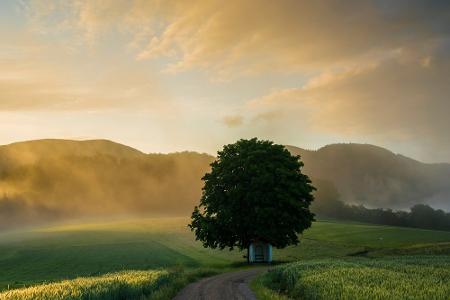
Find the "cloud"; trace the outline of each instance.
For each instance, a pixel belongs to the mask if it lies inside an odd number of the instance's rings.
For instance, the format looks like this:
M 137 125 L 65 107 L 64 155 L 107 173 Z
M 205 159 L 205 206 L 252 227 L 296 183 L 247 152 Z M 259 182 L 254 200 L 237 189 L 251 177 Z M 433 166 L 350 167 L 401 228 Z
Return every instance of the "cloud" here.
M 6 34 L 0 31 L 0 36 L 9 45 L 0 47 L 0 68 L 2 72 L 0 76 L 0 111 L 37 110 L 83 110 L 132 108 L 159 110 L 167 108 L 170 103 L 170 98 L 162 89 L 157 78 L 150 69 L 143 65 L 135 64 L 129 64 L 120 59 L 114 54 L 104 55 L 104 53 L 92 54 L 87 59 L 85 55 L 69 53 L 60 44 L 41 40 L 29 33 L 14 33 Z
M 139 53 L 140 58 L 152 58 L 160 56 L 168 56 L 173 58 L 173 63 L 168 67 L 173 72 L 201 68 L 223 77 L 259 73 L 265 71 L 277 71 L 286 72 L 301 71 L 345 64 L 354 64 L 369 57 L 387 55 L 385 53 L 401 47 L 413 47 L 425 39 L 432 39 L 441 33 L 435 27 L 449 25 L 448 19 L 430 6 L 411 3 L 409 14 L 405 14 L 400 10 L 406 7 L 395 10 L 391 7 L 382 8 L 373 2 L 363 1 L 352 1 L 344 3 L 335 1 L 260 1 L 228 2 L 224 6 L 221 2 L 210 1 L 193 4 L 172 20 L 168 21 L 161 33 L 153 37 L 143 52 Z M 433 14 L 435 21 L 428 21 Z M 446 31 L 443 26 L 440 31 Z
M 145 75 L 133 70 L 122 70 L 113 74 L 105 74 L 102 79 L 84 78 L 58 70 L 49 69 L 37 74 L 24 75 L 19 78 L 0 78 L 0 111 L 30 110 L 80 110 L 129 108 L 152 109 L 162 109 L 168 99 L 161 90 L 157 82 Z M 1 70 L 9 70 L 4 68 Z
M 278 121 L 283 118 L 283 111 L 280 109 L 274 109 L 276 110 L 271 110 L 257 113 L 253 118 L 252 121 L 255 122 L 269 122 Z
M 186 2 L 168 1 L 107 1 L 96 1 L 80 0 L 70 4 L 63 2 L 58 6 L 31 6 L 36 24 L 52 22 L 59 16 L 63 25 L 76 30 L 90 43 L 103 40 L 109 31 L 124 34 L 135 52 L 138 59 L 166 58 L 166 71 L 177 72 L 194 69 L 203 69 L 221 79 L 270 71 L 287 72 L 308 71 L 331 66 L 354 65 L 373 57 L 381 57 L 398 48 L 412 48 L 423 45 L 424 41 L 431 41 L 447 33 L 450 23 L 447 13 L 450 5 L 445 1 L 426 2 L 422 1 L 300 1 L 296 0 L 272 1 L 257 0 L 243 1 L 190 1 Z
M 351 136 L 365 136 L 370 139 L 375 137 L 384 140 L 404 141 L 420 145 L 424 152 L 434 153 L 434 159 L 448 161 L 450 150 L 450 120 L 448 116 L 450 109 L 449 97 L 450 93 L 450 56 L 446 52 L 447 44 L 442 43 L 425 57 L 415 52 L 399 52 L 397 56 L 366 65 L 333 72 L 326 72 L 313 78 L 302 87 L 279 90 L 250 102 L 248 106 L 260 111 L 282 111 L 290 114 L 290 121 L 296 122 L 294 118 L 306 118 L 311 129 L 324 133 Z
M 230 116 L 225 116 L 222 121 L 227 126 L 231 128 L 234 127 L 238 127 L 242 125 L 244 120 L 242 116 L 238 115 L 228 115 Z

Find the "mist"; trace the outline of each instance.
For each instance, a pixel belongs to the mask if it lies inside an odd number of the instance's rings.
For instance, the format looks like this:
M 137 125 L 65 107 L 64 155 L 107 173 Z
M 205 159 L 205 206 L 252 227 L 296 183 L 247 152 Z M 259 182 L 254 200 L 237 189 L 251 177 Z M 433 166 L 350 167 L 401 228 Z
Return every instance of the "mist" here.
M 146 154 L 130 147 L 105 140 L 81 141 L 53 140 L 39 140 L 0 146 L 0 230 L 53 223 L 118 218 L 177 216 L 187 217 L 198 203 L 202 192 L 202 177 L 210 169 L 209 164 L 215 159 L 212 155 L 187 152 L 164 154 Z M 382 209 L 408 210 L 416 204 L 425 204 L 437 209 L 450 210 L 450 166 L 446 164 L 425 164 L 405 157 L 376 146 L 352 144 L 328 145 L 316 151 L 310 151 L 290 146 L 287 148 L 295 155 L 300 154 L 305 165 L 302 171 L 312 178 L 313 185 L 318 188 L 313 206 L 316 211 L 327 211 L 329 204 L 338 200 L 347 205 L 363 205 L 367 208 Z
M 291 153 L 300 155 L 305 163 L 304 172 L 314 178 L 328 181 L 333 184 L 340 196 L 341 200 L 348 204 L 363 205 L 369 208 L 388 208 L 402 210 L 407 210 L 417 204 L 427 204 L 439 209 L 450 210 L 450 164 L 429 164 L 420 162 L 392 152 L 383 148 L 366 144 L 335 144 L 326 146 L 315 151 L 308 151 L 296 147 L 288 146 Z
M 65 141 L 40 141 L 27 144 L 16 144 L 0 151 L 0 229 L 24 225 L 37 224 L 88 217 L 107 218 L 120 215 L 151 216 L 187 216 L 200 197 L 202 183 L 201 178 L 208 169 L 213 157 L 208 155 L 189 152 L 166 154 L 145 154 L 131 148 L 110 142 L 104 141 L 77 142 Z

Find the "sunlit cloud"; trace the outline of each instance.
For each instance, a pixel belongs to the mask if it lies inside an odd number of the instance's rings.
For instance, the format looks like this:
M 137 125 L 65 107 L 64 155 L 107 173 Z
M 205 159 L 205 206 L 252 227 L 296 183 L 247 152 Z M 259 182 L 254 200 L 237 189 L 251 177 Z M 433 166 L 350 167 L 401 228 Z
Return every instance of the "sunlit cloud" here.
M 415 2 L 410 2 L 406 13 L 402 3 L 359 1 L 348 1 L 344 3 L 337 1 L 227 1 L 177 1 L 81 1 L 71 3 L 63 2 L 56 7 L 40 5 L 35 7 L 37 19 L 54 20 L 56 16 L 64 15 L 63 24 L 71 24 L 70 29 L 77 28 L 89 43 L 111 30 L 128 35 L 132 45 L 136 46 L 136 58 L 143 59 L 168 58 L 166 69 L 175 72 L 199 68 L 220 76 L 231 77 L 270 71 L 290 72 L 357 63 L 368 58 L 383 56 L 388 52 L 400 48 L 421 46 L 424 40 L 431 40 L 440 36 L 449 22 L 441 6 L 446 4 Z
M 140 128 L 128 128 L 130 132 L 143 132 L 150 127 L 168 140 L 167 128 L 176 133 L 177 139 L 160 147 L 169 149 L 193 146 L 196 150 L 206 144 L 211 154 L 224 143 L 243 137 L 259 136 L 301 146 L 304 137 L 308 135 L 309 147 L 320 147 L 323 143 L 353 140 L 391 145 L 402 144 L 404 149 L 422 149 L 424 159 L 449 161 L 448 118 L 444 115 L 448 112 L 450 23 L 448 1 L 269 1 L 263 0 L 233 1 L 92 0 L 60 1 L 26 0 L 15 3 L 15 16 L 1 21 L 0 36 L 3 42 L 0 49 L 0 111 L 119 111 L 152 112 L 151 122 Z M 37 137 L 49 134 L 41 131 Z M 416 151 L 404 154 L 417 155 Z M 74 136 L 86 134 L 73 132 Z M 205 134 L 215 137 L 205 139 Z
M 223 123 L 227 126 L 231 128 L 234 127 L 238 127 L 242 125 L 243 123 L 243 117 L 239 115 L 228 115 L 223 118 Z
M 170 104 L 170 96 L 161 89 L 159 81 L 150 68 L 136 64 L 129 64 L 116 53 L 92 53 L 80 51 L 71 52 L 67 47 L 39 37 L 30 32 L 6 33 L 2 31 L 0 35 L 7 44 L 1 46 L 0 57 L 0 111 L 35 110 L 78 110 L 130 108 L 149 109 L 162 109 Z
M 413 142 L 420 138 L 424 151 L 432 151 L 444 161 L 450 151 L 450 122 L 447 116 L 450 109 L 449 93 L 450 62 L 448 57 L 439 55 L 426 59 L 427 64 L 423 65 L 423 57 L 413 57 L 409 52 L 407 59 L 402 55 L 362 67 L 340 71 L 333 73 L 327 72 L 311 79 L 305 86 L 276 91 L 266 96 L 250 101 L 249 106 L 262 111 L 277 112 L 296 112 L 298 118 L 306 117 L 311 130 L 350 136 L 364 136 Z M 288 121 L 295 123 L 295 118 Z

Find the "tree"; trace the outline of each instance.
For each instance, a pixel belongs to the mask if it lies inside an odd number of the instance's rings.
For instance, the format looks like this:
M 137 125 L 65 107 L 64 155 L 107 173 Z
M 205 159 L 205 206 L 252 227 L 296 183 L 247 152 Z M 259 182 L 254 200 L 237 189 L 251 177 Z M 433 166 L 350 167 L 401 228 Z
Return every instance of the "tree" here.
M 248 249 L 251 242 L 257 239 L 263 240 L 278 248 L 282 248 L 299 242 L 298 235 L 310 226 L 315 216 L 310 212 L 309 207 L 313 199 L 312 193 L 315 189 L 307 176 L 301 173 L 302 163 L 299 156 L 292 156 L 284 146 L 254 138 L 249 140 L 240 140 L 233 144 L 225 145 L 222 151 L 218 151 L 218 157 L 211 165 L 211 171 L 203 176 L 204 185 L 200 205 L 195 207 L 189 227 L 195 232 L 196 239 L 202 241 L 204 247 L 224 249 L 228 247 L 231 251 L 236 246 L 239 250 Z

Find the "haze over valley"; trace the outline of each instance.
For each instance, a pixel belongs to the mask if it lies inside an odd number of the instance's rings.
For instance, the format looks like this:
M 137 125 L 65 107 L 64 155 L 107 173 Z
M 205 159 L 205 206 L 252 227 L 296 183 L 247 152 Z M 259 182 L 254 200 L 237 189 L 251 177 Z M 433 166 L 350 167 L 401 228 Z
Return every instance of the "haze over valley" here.
M 4 229 L 53 222 L 66 222 L 81 218 L 90 219 L 138 216 L 189 216 L 200 198 L 202 183 L 200 179 L 209 169 L 209 164 L 215 159 L 212 155 L 193 152 L 185 152 L 166 154 L 147 154 L 127 146 L 105 140 L 72 141 L 68 140 L 37 140 L 0 146 L 0 228 Z M 364 205 L 369 208 L 387 208 L 407 210 L 413 205 L 421 203 L 446 210 L 450 209 L 450 164 L 425 164 L 376 146 L 360 144 L 334 144 L 312 151 L 290 146 L 286 147 L 295 155 L 300 155 L 305 164 L 304 173 L 310 176 L 318 190 L 318 203 L 332 197 L 350 204 Z M 338 193 L 329 192 L 330 184 Z

